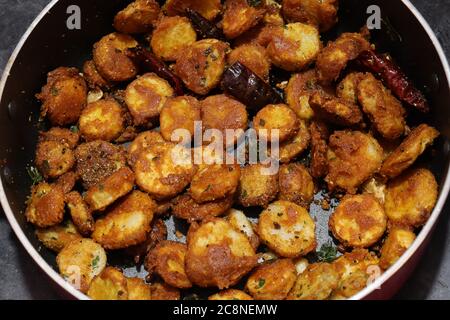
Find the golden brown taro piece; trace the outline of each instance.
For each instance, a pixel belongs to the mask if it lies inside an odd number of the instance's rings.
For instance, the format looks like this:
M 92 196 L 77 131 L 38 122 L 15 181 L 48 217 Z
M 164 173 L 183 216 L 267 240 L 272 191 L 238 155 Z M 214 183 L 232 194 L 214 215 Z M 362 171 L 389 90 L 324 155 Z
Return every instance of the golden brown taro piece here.
M 128 295 L 128 300 L 151 300 L 151 289 L 150 285 L 146 284 L 142 279 L 138 278 L 128 278 L 126 279 L 127 283 Z
M 136 40 L 130 36 L 118 33 L 111 33 L 103 38 L 94 45 L 93 58 L 98 71 L 105 80 L 115 82 L 126 81 L 134 78 L 137 74 L 137 69 L 133 62 L 126 54 L 126 50 L 137 46 L 138 44 Z
M 285 90 L 286 101 L 290 108 L 292 108 L 299 118 L 305 120 L 309 120 L 313 117 L 314 113 L 309 104 L 310 96 L 313 93 L 320 87 L 316 85 L 317 79 L 315 70 L 309 70 L 305 72 L 292 75 Z
M 362 51 L 370 49 L 370 44 L 361 33 L 343 33 L 333 42 L 329 42 L 326 47 L 322 49 L 317 58 L 316 65 L 320 81 L 326 83 L 337 80 L 341 72 L 346 66 L 349 61 L 357 58 Z
M 56 257 L 56 261 L 61 275 L 69 282 L 84 293 L 86 293 L 93 278 L 102 272 L 106 265 L 107 259 L 105 251 L 102 246 L 89 239 L 82 239 L 80 240 L 72 241 L 63 248 Z
M 79 129 L 82 136 L 86 141 L 101 140 L 108 141 L 112 141 L 119 137 L 124 130 L 124 123 L 123 110 L 119 103 L 113 99 L 103 99 L 92 103 L 89 103 L 86 108 L 82 111 L 79 122 Z
M 127 88 L 125 94 L 125 102 L 134 120 L 135 125 L 146 125 L 152 120 L 159 117 L 161 110 L 168 98 L 174 96 L 174 91 L 168 82 L 153 73 L 147 73 L 130 83 Z
M 225 218 L 230 224 L 234 228 L 245 235 L 246 235 L 255 251 L 256 251 L 260 243 L 259 238 L 254 229 L 255 227 L 253 224 L 242 211 L 234 209 L 230 209 L 226 214 Z
M 95 89 L 101 88 L 102 89 L 110 89 L 113 85 L 114 84 L 110 82 L 103 78 L 98 71 L 93 60 L 89 60 L 84 63 L 83 68 L 83 75 L 87 82 L 90 88 Z
M 197 203 L 189 194 L 184 194 L 174 199 L 172 211 L 175 217 L 182 219 L 188 220 L 188 222 L 199 221 L 204 219 L 208 217 L 212 217 L 219 216 L 223 214 L 233 206 L 234 196 L 232 195 L 225 198 L 214 201 L 202 203 L 202 204 Z
M 279 146 L 279 161 L 282 163 L 287 163 L 291 161 L 291 160 L 295 158 L 308 148 L 311 138 L 310 133 L 305 121 L 301 120 L 298 122 L 300 123 L 298 132 L 294 137 L 286 141 L 282 142 Z
M 387 219 L 383 208 L 375 197 L 368 194 L 362 195 L 348 195 L 343 198 L 336 209 L 331 216 L 329 222 L 329 228 L 335 237 L 345 246 L 354 248 L 359 247 L 363 248 L 370 247 L 381 239 L 385 232 L 387 224 Z
M 197 38 L 197 35 L 189 20 L 184 17 L 175 16 L 173 17 L 162 17 L 158 22 L 151 38 L 150 44 L 153 51 L 157 56 L 167 61 L 174 61 L 178 58 L 181 51 L 186 47 L 196 42 Z
M 258 6 L 250 6 L 247 0 L 225 0 L 225 8 L 223 16 L 222 25 L 223 31 L 225 36 L 229 39 L 233 39 L 240 35 L 254 26 L 263 18 L 265 11 L 264 7 L 260 5 Z
M 355 249 L 351 252 L 346 253 L 333 262 L 333 266 L 334 266 L 339 275 L 338 287 L 334 290 L 331 298 L 335 299 L 340 298 L 349 298 L 363 289 L 378 276 L 381 275 L 381 271 L 378 265 L 379 261 L 375 254 L 365 249 Z
M 204 0 L 200 1 L 196 0 L 168 0 L 163 8 L 163 9 L 169 16 L 180 15 L 184 15 L 187 8 L 197 11 L 199 13 L 208 20 L 212 20 L 219 14 L 222 9 L 222 5 L 220 0 Z
M 405 111 L 400 101 L 395 98 L 382 83 L 378 80 L 370 73 L 366 73 L 360 82 L 357 88 L 358 98 L 364 112 L 368 117 L 378 132 L 385 138 L 393 140 L 402 136 L 405 130 Z
M 290 259 L 281 259 L 270 263 L 259 266 L 251 275 L 246 282 L 246 289 L 251 295 L 251 296 L 257 300 L 284 300 L 288 294 L 295 282 L 297 273 L 296 272 L 295 266 Z
M 337 23 L 338 19 L 337 10 L 338 12 L 338 0 L 283 0 L 282 3 L 283 15 L 288 21 L 295 22 L 300 22 L 316 26 L 321 32 L 325 32 L 332 28 Z
M 74 149 L 78 144 L 80 136 L 78 132 L 75 128 L 71 130 L 64 128 L 57 127 L 53 127 L 46 132 L 39 132 L 39 142 L 48 141 L 55 141 L 67 145 L 70 149 Z
M 311 171 L 311 175 L 316 178 L 320 178 L 326 176 L 328 172 L 328 161 L 327 157 L 328 151 L 328 147 L 327 142 L 329 137 L 329 133 L 327 128 L 325 124 L 321 122 L 313 121 L 310 126 L 311 138 L 311 162 L 310 167 Z
M 211 218 L 200 225 L 192 224 L 189 230 L 187 242 L 188 246 L 188 251 L 186 257 L 186 272 L 190 280 L 195 284 L 201 287 L 209 287 L 213 286 L 221 289 L 228 288 L 234 285 L 257 264 L 257 257 L 247 237 L 233 228 L 229 223 L 222 219 L 218 218 Z
M 96 300 L 128 300 L 128 295 L 127 280 L 123 274 L 119 269 L 112 267 L 108 266 L 97 276 L 93 279 L 89 287 L 87 294 L 91 299 Z
M 200 95 L 206 95 L 209 91 L 217 86 L 221 79 L 225 66 L 226 51 L 228 50 L 228 45 L 225 43 L 215 39 L 205 39 L 196 42 L 186 48 L 180 53 L 180 57 L 177 61 L 174 68 L 175 72 L 183 81 L 187 88 Z
M 134 186 L 135 177 L 133 171 L 127 167 L 123 167 L 113 173 L 108 177 L 101 181 L 97 184 L 89 188 L 85 196 L 86 201 L 92 210 L 103 210 L 112 203 L 132 190 Z
M 329 144 L 329 157 L 328 155 L 329 171 L 325 179 L 330 190 L 340 189 L 344 190 L 348 193 L 355 194 L 359 186 L 380 168 L 383 155 L 383 151 L 376 139 L 369 135 L 358 131 L 350 131 L 337 131 L 330 137 Z
M 278 3 L 277 0 L 266 0 L 265 2 L 265 6 L 266 12 L 262 20 L 265 25 L 269 25 L 282 26 L 285 24 L 281 12 L 282 8 L 281 4 Z
M 121 200 L 107 215 L 99 219 L 95 222 L 94 231 L 91 236 L 95 241 L 101 244 L 104 248 L 113 250 L 126 248 L 143 242 L 147 239 L 147 235 L 150 230 L 150 224 L 153 218 L 153 211 L 156 204 L 148 195 L 139 191 L 133 191 L 130 195 Z
M 268 105 L 260 110 L 253 119 L 253 125 L 259 136 L 270 141 L 276 141 L 277 137 L 279 142 L 285 141 L 295 136 L 298 131 L 300 123 L 299 119 L 293 110 L 286 105 L 282 104 L 276 105 Z
M 63 175 L 58 178 L 55 182 L 55 184 L 59 186 L 63 191 L 64 195 L 70 192 L 74 187 L 78 179 L 78 175 L 75 172 L 71 171 Z
M 193 178 L 189 190 L 191 197 L 198 203 L 202 203 L 224 198 L 233 195 L 236 191 L 239 184 L 240 172 L 240 166 L 236 165 L 215 164 L 209 165 L 201 166 Z
M 240 36 L 233 41 L 234 46 L 240 46 L 246 44 L 254 44 L 259 45 L 266 48 L 272 39 L 273 35 L 280 32 L 278 26 L 282 26 L 285 24 L 274 24 L 276 25 L 268 24 L 261 23 L 256 26 L 252 28 L 245 33 Z
M 363 73 L 356 72 L 352 72 L 345 77 L 337 86 L 336 91 L 337 96 L 340 98 L 352 103 L 357 104 L 358 102 L 358 86 L 360 82 L 365 76 Z
M 128 34 L 133 34 L 146 33 L 151 31 L 153 23 L 156 21 L 160 13 L 160 8 L 158 3 L 154 0 L 136 0 L 130 4 L 124 9 L 117 14 L 114 19 L 114 27 L 117 31 Z
M 389 231 L 389 233 L 385 240 L 381 249 L 380 267 L 386 270 L 395 263 L 412 244 L 415 240 L 416 236 L 411 230 L 406 227 L 394 226 Z
M 240 185 L 238 191 L 238 202 L 245 207 L 256 206 L 266 207 L 271 201 L 275 199 L 278 193 L 279 188 L 278 183 L 278 174 L 269 174 L 267 167 L 260 163 L 249 165 L 241 169 Z
M 225 300 L 254 300 L 251 296 L 240 290 L 232 289 L 228 289 L 219 292 L 208 297 L 208 300 L 220 300 L 224 301 Z
M 328 95 L 322 92 L 317 91 L 311 95 L 309 103 L 313 110 L 315 115 L 325 121 L 333 123 L 338 125 L 345 126 L 354 126 L 360 123 L 363 119 L 362 113 L 357 105 L 349 102 L 345 100 Z
M 227 60 L 229 65 L 231 65 L 238 61 L 244 65 L 265 81 L 268 82 L 269 80 L 269 73 L 271 65 L 270 61 L 266 53 L 265 48 L 259 45 L 255 44 L 244 44 L 233 49 L 228 56 Z
M 225 140 L 226 134 L 226 129 L 241 130 L 234 139 L 231 141 L 223 141 L 229 145 L 235 143 L 248 127 L 248 114 L 245 105 L 234 99 L 226 95 L 222 94 L 207 97 L 205 100 L 201 101 L 201 116 L 204 130 L 218 130 L 222 133 Z
M 400 224 L 406 226 L 419 227 L 425 224 L 431 214 L 437 200 L 438 194 L 438 186 L 434 176 L 429 170 L 422 168 L 409 170 L 398 177 L 390 181 L 387 186 L 385 201 L 385 211 L 390 221 L 396 224 Z
M 309 172 L 302 164 L 296 163 L 291 163 L 289 164 L 285 164 L 280 167 L 279 176 L 279 184 L 280 194 L 279 199 L 293 202 L 304 207 L 308 208 L 311 201 L 313 200 L 315 188 L 313 180 Z
M 42 102 L 41 113 L 43 117 L 47 116 L 53 125 L 62 126 L 75 123 L 78 119 L 87 102 L 87 87 L 86 83 L 76 68 L 72 68 L 60 67 L 47 74 L 47 83 L 42 89 L 41 93 L 37 94 L 36 97 Z
M 141 153 L 134 166 L 137 185 L 143 190 L 147 192 L 158 200 L 171 198 L 182 192 L 188 186 L 191 181 L 196 169 L 192 162 L 190 149 L 183 148 L 182 146 L 167 142 L 156 144 L 150 146 Z
M 291 23 L 284 26 L 273 27 L 275 31 L 267 48 L 267 52 L 273 64 L 288 71 L 294 71 L 303 69 L 312 63 L 316 58 L 322 46 L 319 33 L 315 27 L 300 23 Z
M 305 271 L 299 274 L 292 289 L 287 297 L 287 300 L 324 300 L 328 298 L 334 289 L 338 287 L 339 276 L 333 265 L 328 263 L 315 263 L 308 266 Z
M 38 228 L 35 233 L 40 242 L 46 247 L 56 252 L 60 252 L 66 245 L 75 240 L 80 240 L 82 237 L 78 232 L 73 222 L 69 220 L 67 221 L 55 226 L 47 228 Z
M 184 289 L 191 288 L 192 284 L 185 272 L 185 258 L 187 250 L 187 245 L 173 241 L 162 241 L 154 248 L 148 254 L 145 261 L 145 266 L 150 275 L 156 273 L 168 284 L 174 287 Z
M 66 202 L 71 216 L 74 224 L 81 234 L 85 236 L 89 236 L 94 229 L 94 220 L 90 209 L 84 201 L 80 194 L 76 191 L 73 191 L 66 195 Z
M 130 166 L 134 166 L 134 165 L 138 158 L 141 152 L 147 148 L 151 145 L 165 142 L 165 141 L 159 132 L 153 131 L 146 131 L 139 134 L 133 141 L 128 148 L 128 162 Z
M 277 254 L 283 257 L 293 258 L 303 256 L 312 251 L 316 248 L 315 229 L 315 224 L 313 220 L 306 209 L 289 201 L 279 200 L 271 204 L 260 214 L 257 231 L 263 243 L 264 243 Z
M 75 149 L 76 167 L 76 172 L 82 180 L 84 188 L 88 189 L 111 175 L 112 173 L 125 166 L 126 162 L 125 151 L 120 147 L 104 141 L 100 141 L 95 141 L 81 144 Z
M 436 129 L 425 124 L 422 124 L 413 129 L 407 137 L 403 141 L 384 161 L 380 171 L 381 175 L 389 178 L 393 178 L 397 176 L 407 168 L 413 164 L 420 155 L 424 152 L 427 147 L 433 143 L 434 139 L 438 137 L 439 133 Z
M 153 283 L 151 286 L 151 294 L 152 300 L 180 300 L 180 293 L 179 289 L 175 288 L 172 287 L 164 283 Z
M 55 141 L 42 141 L 38 143 L 36 150 L 36 155 L 35 162 L 37 167 L 42 174 L 46 178 L 56 178 L 60 176 L 69 171 L 73 167 L 75 163 L 75 159 L 74 154 L 67 143 Z
M 31 194 L 25 213 L 28 222 L 30 222 L 36 226 L 43 228 L 54 226 L 62 222 L 64 214 L 64 194 L 62 188 L 55 184 L 50 184 L 44 182 L 32 187 Z
M 188 131 L 193 138 L 195 131 L 195 121 L 201 121 L 201 117 L 200 104 L 196 98 L 189 96 L 181 96 L 175 98 L 169 99 L 165 104 L 161 111 L 160 118 L 160 131 L 165 140 L 170 141 L 175 131 L 174 138 L 180 138 L 183 136 L 179 136 L 175 133 L 179 129 L 189 130 Z M 176 142 L 176 139 L 173 141 Z

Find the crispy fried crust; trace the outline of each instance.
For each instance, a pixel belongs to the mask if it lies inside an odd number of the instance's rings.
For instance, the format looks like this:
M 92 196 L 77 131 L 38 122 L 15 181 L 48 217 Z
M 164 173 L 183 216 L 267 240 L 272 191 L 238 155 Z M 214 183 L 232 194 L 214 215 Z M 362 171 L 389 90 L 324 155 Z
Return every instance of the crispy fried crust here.
M 399 138 L 405 132 L 405 111 L 400 101 L 395 98 L 382 83 L 378 80 L 370 73 L 366 73 L 357 86 L 358 100 L 362 106 L 362 109 L 369 118 L 377 131 L 385 138 L 393 140 Z
M 316 248 L 315 229 L 315 224 L 313 220 L 306 209 L 291 202 L 283 200 L 279 200 L 271 204 L 260 214 L 257 231 L 263 243 L 264 243 L 277 254 L 283 257 L 293 258 L 303 256 L 312 251 Z
M 102 89 L 110 89 L 113 85 L 114 84 L 110 82 L 102 77 L 98 71 L 93 60 L 89 60 L 84 63 L 83 68 L 83 75 L 88 84 L 90 88 L 95 89 L 101 88 Z
M 351 252 L 347 252 L 332 263 L 338 273 L 339 277 L 338 286 L 333 292 L 331 297 L 332 299 L 341 298 L 349 298 L 361 290 L 365 288 L 373 272 L 378 266 L 379 260 L 375 254 L 365 249 L 355 249 Z
M 153 283 L 151 286 L 151 294 L 152 300 L 180 300 L 180 293 L 179 289 L 175 288 L 172 287 L 164 283 L 162 283 L 156 282 L 158 283 Z
M 222 23 L 223 32 L 228 39 L 233 39 L 245 32 L 258 23 L 263 17 L 265 13 L 265 9 L 263 6 L 259 6 L 255 7 L 248 4 L 247 0 L 226 0 Z
M 191 160 L 190 150 L 184 148 L 168 142 L 156 144 L 150 146 L 141 153 L 134 166 L 137 185 L 143 190 L 147 192 L 158 200 L 171 198 L 182 192 L 188 186 L 191 181 L 196 169 Z
M 91 234 L 94 229 L 94 220 L 91 211 L 86 204 L 80 194 L 76 191 L 72 191 L 66 195 L 65 199 L 72 219 L 76 227 L 82 235 L 87 237 Z
M 338 19 L 337 13 L 338 9 L 338 0 L 282 0 L 282 9 L 283 15 L 289 22 L 300 22 L 312 25 L 318 27 L 321 32 L 325 32 L 332 28 L 337 23 Z
M 64 215 L 64 194 L 62 188 L 54 183 L 53 185 L 43 182 L 32 187 L 31 194 L 25 213 L 27 221 L 39 227 L 44 228 L 54 226 L 62 222 Z
M 69 220 L 67 221 L 55 226 L 47 228 L 38 228 L 35 233 L 40 242 L 46 247 L 55 252 L 59 252 L 68 244 L 73 241 L 82 239 L 82 236 L 78 232 L 76 226 Z
M 80 133 L 86 141 L 102 140 L 105 141 L 112 141 L 119 137 L 124 130 L 124 120 L 122 107 L 120 106 L 118 102 L 113 99 L 104 99 L 91 103 L 89 103 L 80 116 L 79 125 Z
M 270 141 L 276 141 L 277 135 L 275 130 L 278 130 L 278 141 L 281 142 L 285 141 L 295 136 L 299 129 L 300 121 L 294 111 L 284 104 L 275 105 L 271 104 L 261 109 L 256 115 L 253 120 L 253 125 L 259 136 Z
M 118 82 L 130 80 L 137 75 L 137 68 L 131 60 L 125 53 L 127 49 L 136 47 L 138 45 L 137 41 L 130 36 L 118 33 L 111 33 L 103 38 L 94 45 L 93 58 L 96 67 L 101 76 L 108 81 Z
M 152 120 L 159 117 L 161 110 L 168 98 L 174 96 L 174 91 L 168 82 L 153 73 L 146 73 L 128 85 L 125 94 L 125 102 L 134 120 L 135 125 L 146 125 Z
M 234 196 L 229 196 L 225 198 L 214 201 L 202 203 L 203 204 L 198 203 L 187 193 L 174 199 L 174 203 L 172 208 L 172 212 L 174 216 L 178 218 L 187 220 L 189 222 L 200 221 L 209 217 L 214 217 L 219 216 L 223 214 L 230 209 L 233 204 Z
M 395 263 L 412 244 L 417 236 L 409 228 L 405 227 L 393 226 L 389 231 L 389 233 L 384 242 L 381 249 L 380 267 L 386 270 Z
M 172 136 L 175 132 L 174 138 L 181 138 L 177 134 L 177 129 L 183 130 L 183 129 L 188 131 L 191 137 L 193 137 L 195 132 L 195 122 L 201 120 L 201 113 L 199 101 L 195 97 L 187 96 L 180 96 L 168 100 L 165 104 L 161 111 L 160 118 L 160 128 L 161 134 L 166 141 L 172 141 Z M 173 141 L 176 142 L 176 139 Z
M 98 140 L 96 141 L 80 144 L 75 151 L 76 165 L 76 172 L 80 177 L 85 188 L 88 189 L 111 175 L 112 173 L 125 166 L 126 162 L 125 151 L 120 147 L 107 142 Z
M 187 8 L 197 11 L 199 13 L 208 20 L 212 20 L 220 13 L 222 9 L 222 5 L 220 0 L 204 0 L 200 1 L 196 0 L 168 0 L 163 8 L 164 11 L 170 16 L 180 15 L 184 15 Z
M 246 282 L 246 289 L 255 300 L 284 300 L 295 283 L 297 273 L 294 265 L 291 259 L 280 259 L 270 263 L 259 266 L 251 275 Z
M 233 227 L 240 232 L 246 235 L 255 251 L 255 253 L 258 248 L 260 243 L 258 235 L 256 234 L 255 227 L 251 221 L 246 216 L 243 211 L 234 209 L 230 209 L 226 214 L 225 218 L 231 225 Z
M 126 279 L 127 283 L 128 295 L 128 300 L 151 300 L 151 289 L 150 285 L 146 284 L 142 279 L 138 278 L 128 278 Z
M 37 167 L 44 177 L 49 178 L 56 178 L 71 170 L 75 163 L 75 159 L 74 154 L 67 143 L 55 141 L 43 141 L 39 142 L 36 151 L 36 155 L 35 162 Z
M 309 120 L 313 117 L 314 113 L 309 103 L 310 95 L 315 92 L 319 88 L 316 84 L 317 78 L 315 70 L 309 70 L 302 73 L 293 74 L 290 79 L 286 88 L 285 89 L 285 93 L 286 101 L 289 107 L 292 108 L 299 118 L 305 120 Z
M 136 0 L 130 4 L 115 16 L 113 25 L 116 30 L 122 33 L 129 34 L 135 34 L 146 33 L 151 31 L 153 25 L 157 19 L 160 13 L 160 8 L 158 2 L 154 0 Z
M 279 161 L 282 163 L 288 163 L 299 155 L 308 148 L 311 138 L 310 133 L 305 121 L 301 120 L 299 122 L 299 129 L 297 133 L 294 137 L 289 140 L 282 142 L 279 146 Z
M 314 196 L 315 188 L 313 180 L 309 172 L 302 164 L 296 163 L 291 163 L 289 164 L 285 164 L 280 167 L 279 176 L 279 187 L 280 191 L 279 200 L 286 200 L 308 208 L 308 207 Z
M 123 274 L 119 269 L 112 267 L 108 266 L 97 276 L 93 279 L 88 290 L 87 294 L 91 299 L 96 300 L 128 300 L 128 295 L 127 280 Z
M 241 130 L 241 136 L 247 128 L 248 124 L 248 114 L 245 105 L 234 99 L 224 94 L 208 96 L 205 100 L 201 101 L 201 117 L 203 124 L 203 130 L 218 130 L 222 133 L 224 138 L 226 137 L 226 129 Z M 239 136 L 235 136 L 233 140 L 229 141 L 229 145 L 235 143 L 239 138 Z M 226 144 L 228 141 L 224 141 Z
M 330 151 L 328 156 L 329 172 L 325 179 L 330 190 L 342 189 L 351 194 L 356 193 L 358 187 L 373 174 L 378 171 L 381 165 L 383 155 L 383 151 L 376 139 L 369 135 L 358 131 L 337 131 L 330 137 L 329 144 Z
M 370 44 L 361 33 L 343 33 L 333 42 L 329 42 L 326 47 L 322 49 L 317 58 L 316 67 L 320 81 L 326 83 L 328 83 L 337 80 L 341 72 L 346 66 L 349 61 L 357 58 L 362 51 L 370 49 Z
M 181 51 L 186 47 L 196 42 L 197 39 L 197 35 L 189 20 L 184 17 L 175 16 L 173 17 L 162 17 L 158 22 L 151 38 L 150 44 L 153 51 L 157 56 L 167 61 L 176 61 Z
M 55 183 L 61 188 L 64 194 L 66 194 L 70 192 L 74 187 L 79 177 L 78 176 L 75 172 L 71 171 L 63 175 L 58 178 Z
M 419 227 L 425 224 L 431 214 L 437 200 L 438 194 L 438 185 L 432 172 L 423 168 L 409 170 L 389 182 L 386 190 L 385 207 L 386 213 L 390 221 L 397 224 L 414 227 Z
M 393 178 L 397 176 L 407 168 L 413 164 L 416 160 L 434 140 L 439 136 L 439 132 L 434 128 L 426 124 L 422 124 L 413 129 L 407 137 L 403 141 L 384 161 L 380 171 L 380 174 L 388 178 Z
M 155 272 L 168 284 L 174 287 L 183 289 L 192 288 L 192 283 L 188 278 L 185 271 L 185 258 L 187 251 L 187 245 L 173 241 L 162 241 L 153 249 L 149 253 L 146 258 L 145 263 L 146 270 L 151 274 Z
M 212 218 L 203 223 L 199 226 L 195 224 L 191 225 L 188 235 L 188 251 L 186 257 L 186 272 L 190 280 L 195 284 L 201 287 L 217 287 L 220 289 L 228 288 L 234 285 L 257 264 L 257 257 L 247 237 L 234 229 L 229 223 L 222 219 L 218 218 Z
M 327 160 L 328 149 L 327 140 L 328 142 L 329 134 L 328 129 L 325 124 L 319 121 L 313 121 L 309 127 L 311 134 L 311 165 L 310 163 L 311 175 L 315 178 L 320 178 L 326 176 L 328 172 L 328 158 Z
M 36 97 L 42 102 L 41 113 L 43 117 L 47 116 L 52 124 L 58 126 L 62 126 L 75 123 L 78 119 L 87 102 L 87 86 L 85 81 L 80 75 L 78 70 L 75 68 L 60 67 L 47 74 L 47 84 L 43 87 L 41 92 Z
M 226 52 L 229 46 L 225 43 L 215 39 L 205 39 L 196 42 L 180 51 L 180 56 L 175 65 L 174 70 L 178 76 L 182 79 L 187 88 L 200 95 L 205 95 L 219 84 L 225 67 Z
M 128 148 L 128 164 L 133 167 L 135 163 L 139 157 L 140 153 L 148 147 L 153 144 L 158 143 L 163 143 L 164 141 L 163 137 L 159 132 L 151 131 L 146 131 L 139 134 L 133 141 Z
M 78 131 L 74 131 L 64 128 L 57 127 L 53 127 L 46 132 L 39 132 L 39 142 L 50 141 L 55 141 L 67 145 L 70 149 L 74 149 L 78 144 L 80 137 Z
M 230 300 L 254 300 L 251 296 L 240 290 L 234 289 L 228 289 L 219 292 L 208 297 L 208 300 L 223 300 L 221 301 Z
M 297 71 L 303 69 L 312 63 L 317 57 L 322 46 L 319 33 L 315 27 L 301 23 L 291 23 L 284 26 L 273 27 L 274 32 L 271 40 L 267 48 L 267 52 L 273 64 L 288 71 Z
M 101 181 L 93 187 L 89 188 L 85 196 L 85 200 L 89 205 L 91 209 L 95 211 L 99 210 L 103 210 L 112 203 L 132 190 L 134 186 L 135 177 L 133 171 L 127 167 L 123 167 L 115 172 L 105 179 Z
M 336 93 L 339 98 L 343 99 L 352 103 L 357 104 L 358 102 L 358 86 L 361 80 L 365 77 L 363 73 L 356 72 L 352 72 L 345 77 L 336 87 Z
M 239 184 L 240 172 L 240 166 L 238 165 L 212 164 L 214 165 L 207 165 L 200 168 L 194 176 L 191 183 L 189 191 L 192 198 L 198 203 L 202 203 L 216 200 L 231 196 L 235 193 Z
M 278 174 L 269 175 L 264 173 L 264 169 L 268 169 L 259 163 L 257 164 L 249 165 L 241 169 L 241 173 L 240 182 L 238 190 L 238 202 L 245 207 L 256 206 L 266 207 L 271 201 L 275 199 L 278 193 L 279 188 L 278 183 Z
M 153 211 L 156 205 L 154 201 L 146 194 L 139 191 L 133 191 L 130 195 L 125 198 L 116 206 L 112 210 L 108 212 L 106 216 L 99 219 L 95 222 L 94 231 L 92 234 L 93 239 L 107 249 L 123 249 L 143 242 L 147 240 L 147 235 L 150 230 L 150 224 L 153 218 Z
M 338 287 L 339 276 L 333 265 L 328 263 L 315 263 L 308 266 L 305 271 L 299 274 L 292 289 L 287 297 L 287 300 L 324 300 L 328 298 L 334 289 Z
M 56 261 L 61 275 L 68 281 L 78 288 L 84 293 L 86 293 L 93 278 L 102 272 L 106 265 L 106 261 L 107 259 L 105 251 L 101 246 L 90 239 L 82 239 L 73 241 L 66 245 L 59 253 L 56 258 Z
M 369 247 L 379 241 L 384 234 L 387 224 L 387 218 L 383 208 L 375 197 L 368 194 L 362 195 L 348 195 L 343 198 L 336 209 L 331 216 L 329 222 L 329 228 L 335 237 L 346 247 L 360 247 L 362 248 Z
M 230 53 L 227 58 L 228 64 L 231 65 L 238 61 L 244 65 L 252 71 L 262 79 L 267 82 L 269 81 L 269 74 L 271 66 L 271 63 L 266 52 L 265 48 L 257 44 L 244 44 L 233 49 Z

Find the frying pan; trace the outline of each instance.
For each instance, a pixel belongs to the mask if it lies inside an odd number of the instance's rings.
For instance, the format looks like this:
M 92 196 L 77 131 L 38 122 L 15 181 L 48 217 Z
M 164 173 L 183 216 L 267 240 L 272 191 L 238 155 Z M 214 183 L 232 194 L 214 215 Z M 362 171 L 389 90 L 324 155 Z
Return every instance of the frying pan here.
M 12 55 L 5 69 L 0 85 L 0 178 L 0 199 L 8 220 L 19 240 L 33 259 L 65 297 L 81 299 L 88 298 L 63 280 L 56 270 L 54 254 L 40 245 L 34 234 L 34 227 L 27 223 L 24 215 L 25 203 L 31 183 L 25 168 L 32 163 L 39 129 L 38 120 L 40 106 L 34 96 L 45 82 L 47 72 L 61 66 L 80 66 L 91 54 L 93 44 L 104 35 L 113 31 L 111 24 L 115 14 L 130 2 L 126 0 L 81 0 L 76 3 L 81 9 L 81 29 L 69 30 L 66 23 L 68 17 L 67 8 L 74 3 L 70 0 L 53 0 L 39 15 L 24 35 Z M 373 31 L 373 40 L 380 51 L 389 52 L 404 70 L 425 93 L 432 107 L 432 112 L 420 121 L 426 121 L 439 129 L 442 135 L 432 151 L 424 155 L 421 160 L 428 165 L 437 177 L 440 193 L 437 203 L 426 225 L 421 229 L 415 242 L 395 264 L 373 283 L 351 299 L 386 299 L 392 297 L 410 275 L 421 256 L 444 206 L 450 186 L 449 164 L 450 142 L 450 109 L 448 105 L 450 101 L 450 70 L 441 46 L 425 20 L 408 0 L 387 1 L 377 0 L 340 0 L 339 25 L 322 38 L 332 38 L 341 32 L 358 30 L 368 19 L 367 7 L 374 4 L 380 6 L 383 20 L 381 30 Z M 317 222 L 319 245 L 330 240 L 327 223 L 330 212 L 313 205 L 310 210 Z M 171 220 L 167 221 L 171 238 L 175 229 L 186 228 L 180 222 Z M 143 271 L 134 267 L 129 268 L 126 263 L 122 265 L 127 275 L 144 275 Z M 317 194 L 316 199 L 320 200 L 321 194 Z

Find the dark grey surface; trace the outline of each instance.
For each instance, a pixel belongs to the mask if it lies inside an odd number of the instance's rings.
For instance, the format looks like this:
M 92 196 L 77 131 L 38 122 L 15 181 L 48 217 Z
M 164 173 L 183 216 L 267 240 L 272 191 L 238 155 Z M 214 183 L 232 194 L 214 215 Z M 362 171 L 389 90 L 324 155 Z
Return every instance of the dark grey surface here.
M 0 299 L 58 299 L 59 295 L 25 251 L 14 235 L 1 209 L 0 210 L 0 279 L 2 283 L 0 287 Z M 447 205 L 437 227 L 430 244 L 417 269 L 405 286 L 396 297 L 400 299 L 450 299 L 450 205 Z M 3 70 L 12 51 L 22 35 L 38 13 L 42 10 L 49 0 L 0 0 L 0 72 Z M 450 18 L 447 14 L 450 10 L 450 0 L 411 0 L 427 20 L 443 45 L 447 56 L 450 56 Z

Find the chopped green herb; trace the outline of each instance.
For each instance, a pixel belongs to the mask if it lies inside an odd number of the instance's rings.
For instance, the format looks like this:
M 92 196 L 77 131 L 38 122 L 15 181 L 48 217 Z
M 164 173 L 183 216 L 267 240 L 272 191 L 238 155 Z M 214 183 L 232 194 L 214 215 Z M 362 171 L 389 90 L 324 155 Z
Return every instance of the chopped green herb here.
M 43 178 L 38 169 L 32 166 L 30 166 L 26 168 L 27 172 L 33 183 L 33 185 L 35 185 L 39 183 L 43 180 Z
M 260 278 L 258 282 L 258 288 L 262 288 L 265 284 L 265 279 L 261 278 Z
M 337 252 L 337 248 L 330 242 L 329 243 L 323 244 L 320 249 L 320 250 L 316 252 L 319 261 L 324 262 L 331 262 L 336 259 Z
M 251 7 L 256 7 L 261 5 L 262 1 L 263 0 L 247 0 L 248 5 L 253 6 Z
M 246 189 L 242 190 L 241 195 L 242 198 L 246 198 L 247 196 L 248 195 L 246 190 L 244 190 Z
M 74 133 L 78 133 L 79 132 L 79 128 L 75 125 L 74 125 L 70 127 L 70 131 Z
M 51 91 L 52 96 L 57 96 L 59 94 L 59 90 L 55 87 L 53 87 L 52 86 Z
M 91 266 L 92 264 L 92 268 L 96 269 L 98 266 L 99 261 L 100 257 L 99 256 L 95 256 L 95 257 L 92 261 Z

